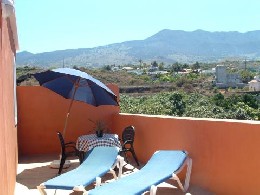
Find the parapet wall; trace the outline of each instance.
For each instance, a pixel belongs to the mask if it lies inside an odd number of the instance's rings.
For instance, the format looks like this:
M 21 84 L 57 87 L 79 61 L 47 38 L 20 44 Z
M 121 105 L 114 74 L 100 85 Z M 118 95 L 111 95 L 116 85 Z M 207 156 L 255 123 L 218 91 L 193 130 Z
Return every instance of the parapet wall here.
M 218 194 L 260 194 L 259 182 L 260 168 L 259 170 L 260 161 L 260 157 L 259 153 L 260 149 L 260 122 L 252 121 L 224 120 L 209 119 L 183 118 L 158 116 L 144 115 L 119 114 L 114 117 L 113 128 L 117 134 L 121 134 L 123 128 L 129 125 L 134 125 L 136 129 L 135 150 L 140 161 L 146 162 L 156 150 L 187 150 L 193 160 L 193 164 L 191 178 L 191 183 L 202 187 Z

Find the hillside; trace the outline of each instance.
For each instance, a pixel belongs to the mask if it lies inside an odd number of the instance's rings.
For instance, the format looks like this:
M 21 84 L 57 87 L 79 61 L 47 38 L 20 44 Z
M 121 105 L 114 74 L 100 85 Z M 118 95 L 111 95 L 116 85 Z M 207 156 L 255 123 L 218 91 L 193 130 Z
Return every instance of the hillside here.
M 201 76 L 196 74 L 192 74 L 189 76 L 177 76 L 173 77 L 169 75 L 165 77 L 164 75 L 159 76 L 147 75 L 138 75 L 129 73 L 125 71 L 116 71 L 116 72 L 99 69 L 94 70 L 81 67 L 80 70 L 89 74 L 106 84 L 111 83 L 118 85 L 120 94 L 130 94 L 134 96 L 146 95 L 153 94 L 160 92 L 167 92 L 176 91 L 180 90 L 188 93 L 197 92 L 208 95 L 212 94 L 212 80 L 212 76 Z M 39 72 L 44 71 L 43 69 L 39 69 L 34 67 L 17 67 L 17 86 L 34 86 L 39 85 L 38 81 L 33 77 L 33 74 Z M 172 78 L 172 81 L 166 81 L 162 78 Z
M 17 54 L 17 66 L 59 67 L 66 66 L 74 66 L 97 67 L 114 64 L 118 65 L 127 64 L 138 64 L 140 59 L 149 64 L 153 61 L 168 63 L 170 64 L 175 62 L 188 63 L 193 63 L 197 61 L 202 62 L 215 62 L 223 60 L 241 59 L 258 60 L 260 59 L 260 30 L 256 31 L 251 31 L 246 33 L 232 32 L 211 32 L 200 30 L 190 32 L 177 30 L 163 30 L 144 40 L 129 41 L 92 48 L 71 49 L 35 54 L 25 51 Z

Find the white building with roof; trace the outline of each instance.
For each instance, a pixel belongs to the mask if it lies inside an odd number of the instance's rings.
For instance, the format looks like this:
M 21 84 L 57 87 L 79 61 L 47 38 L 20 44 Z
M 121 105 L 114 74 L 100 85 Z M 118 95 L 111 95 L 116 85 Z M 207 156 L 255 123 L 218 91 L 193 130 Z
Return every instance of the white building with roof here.
M 254 79 L 249 82 L 248 81 L 249 87 L 249 91 L 260 91 L 260 77 L 259 76 L 255 76 Z

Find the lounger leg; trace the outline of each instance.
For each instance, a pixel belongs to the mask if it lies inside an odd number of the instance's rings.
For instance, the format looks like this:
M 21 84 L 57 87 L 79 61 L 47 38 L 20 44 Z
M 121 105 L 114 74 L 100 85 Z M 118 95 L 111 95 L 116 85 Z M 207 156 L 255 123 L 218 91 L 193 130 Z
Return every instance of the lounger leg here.
M 115 179 L 120 178 L 122 175 L 122 171 L 124 162 L 124 158 L 119 155 L 117 156 L 117 160 L 115 164 L 111 167 L 110 172 L 111 173 L 112 173 Z M 116 176 L 115 170 L 114 170 L 116 166 L 117 166 L 119 173 L 118 171 L 118 176 Z
M 85 187 L 82 185 L 78 185 L 80 186 L 75 186 L 73 189 L 73 191 L 76 191 L 83 192 L 83 194 L 86 192 Z
M 192 166 L 192 160 L 191 158 L 187 158 L 185 164 L 187 164 L 187 168 L 185 180 L 184 187 L 182 184 L 179 178 L 176 174 L 173 173 L 172 175 L 172 179 L 176 180 L 179 186 L 183 192 L 186 192 L 189 187 L 190 178 Z
M 41 195 L 47 195 L 46 191 L 45 190 L 44 191 L 45 187 L 44 185 L 39 185 L 41 186 L 37 186 L 37 188 L 39 191 Z
M 179 178 L 176 174 L 172 174 L 172 179 L 176 180 L 179 186 L 183 192 L 185 192 L 184 188 Z
M 150 189 L 150 195 L 156 195 L 157 187 L 158 186 L 152 185 Z
M 190 178 L 192 166 L 192 159 L 190 158 L 188 158 L 187 163 L 187 169 L 185 181 L 184 187 L 184 191 L 187 191 L 188 187 L 189 189 Z
M 118 162 L 119 166 L 118 169 L 119 167 L 118 178 L 121 178 L 122 174 L 122 171 L 124 162 L 124 158 L 120 156 L 118 156 Z
M 99 187 L 101 184 L 101 178 L 100 177 L 96 177 L 96 187 Z

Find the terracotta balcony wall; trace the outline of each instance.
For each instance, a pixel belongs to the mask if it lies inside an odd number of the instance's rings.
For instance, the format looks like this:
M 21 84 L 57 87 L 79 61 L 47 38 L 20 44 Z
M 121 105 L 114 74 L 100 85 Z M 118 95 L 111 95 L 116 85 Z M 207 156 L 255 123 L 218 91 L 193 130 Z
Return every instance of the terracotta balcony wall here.
M 193 166 L 192 170 L 191 183 L 202 187 L 218 194 L 260 194 L 259 182 L 260 182 L 259 176 L 260 172 L 259 166 L 260 164 L 259 145 L 260 135 L 260 122 L 252 121 L 225 120 L 209 119 L 187 118 L 182 118 L 162 116 L 119 114 L 114 117 L 114 125 L 113 129 L 120 134 L 122 128 L 128 125 L 133 124 L 136 128 L 136 136 L 135 145 L 137 156 L 143 161 L 147 161 L 154 151 L 161 149 L 184 150 L 188 151 L 193 160 Z
M 93 126 L 88 119 L 102 119 L 107 121 L 113 133 L 121 134 L 123 128 L 129 125 L 134 125 L 136 129 L 135 149 L 140 162 L 145 163 L 156 150 L 168 149 L 177 150 L 187 150 L 193 160 L 193 165 L 191 179 L 191 183 L 218 194 L 260 194 L 259 182 L 260 168 L 259 170 L 260 160 L 259 150 L 260 130 L 260 122 L 254 121 L 223 120 L 213 119 L 184 118 L 164 116 L 136 115 L 119 113 L 119 108 L 112 106 L 93 107 L 82 103 L 74 102 L 68 126 L 66 139 L 72 140 L 76 140 L 77 136 L 87 133 L 89 129 Z M 18 117 L 19 121 L 18 130 L 19 155 L 40 154 L 54 153 L 59 152 L 58 140 L 55 131 L 63 128 L 65 116 L 68 107 L 69 101 L 48 90 L 41 87 L 18 87 Z

